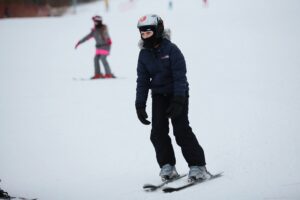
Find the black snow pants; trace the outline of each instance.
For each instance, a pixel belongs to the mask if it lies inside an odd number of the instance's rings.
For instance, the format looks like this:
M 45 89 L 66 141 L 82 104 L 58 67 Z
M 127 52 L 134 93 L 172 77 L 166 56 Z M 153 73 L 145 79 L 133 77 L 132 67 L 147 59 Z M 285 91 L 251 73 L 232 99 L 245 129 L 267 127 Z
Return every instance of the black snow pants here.
M 172 99 L 171 95 L 152 94 L 152 127 L 150 139 L 154 146 L 156 154 L 157 161 L 160 167 L 166 164 L 175 165 L 176 163 L 175 155 L 169 134 L 169 120 L 166 116 L 166 111 L 170 104 Z M 171 119 L 171 121 L 173 128 L 173 133 L 175 137 L 176 142 L 181 148 L 182 153 L 185 159 L 189 166 L 202 166 L 206 165 L 204 152 L 202 148 L 199 144 L 196 137 L 192 131 L 191 127 L 189 126 L 188 113 L 188 97 L 182 112 L 177 118 Z

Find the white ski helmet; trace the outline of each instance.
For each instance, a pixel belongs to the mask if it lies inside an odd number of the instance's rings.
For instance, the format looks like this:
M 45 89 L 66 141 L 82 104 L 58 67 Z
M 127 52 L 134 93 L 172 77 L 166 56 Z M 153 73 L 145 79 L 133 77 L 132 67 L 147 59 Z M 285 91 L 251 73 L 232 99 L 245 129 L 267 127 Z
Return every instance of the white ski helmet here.
M 151 29 L 152 30 L 153 28 L 155 33 L 156 31 L 156 37 L 158 38 L 162 37 L 164 31 L 164 27 L 163 20 L 157 15 L 153 14 L 149 14 L 149 15 L 142 16 L 138 21 L 137 28 L 139 28 L 140 32 L 142 30 L 147 30 L 147 28 Z

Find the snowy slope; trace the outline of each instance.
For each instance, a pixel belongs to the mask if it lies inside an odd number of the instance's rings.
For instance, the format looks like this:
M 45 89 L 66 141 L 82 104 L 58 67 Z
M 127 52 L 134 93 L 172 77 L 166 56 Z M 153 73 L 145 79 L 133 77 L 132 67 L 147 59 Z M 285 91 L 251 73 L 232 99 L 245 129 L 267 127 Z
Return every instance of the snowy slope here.
M 168 0 L 136 0 L 130 4 L 128 0 L 112 0 L 109 12 L 105 12 L 103 1 L 79 6 L 76 15 L 71 13 L 59 18 L 10 19 L 0 20 L 0 171 L 1 187 L 14 196 L 37 197 L 42 200 L 57 200 L 102 199 L 109 200 L 122 199 L 129 200 L 152 199 L 158 200 L 205 199 L 240 199 L 244 200 L 287 199 L 300 199 L 300 162 L 299 158 L 300 148 L 300 93 L 300 25 L 299 16 L 300 2 L 296 0 L 281 1 L 277 0 L 210 1 L 206 8 L 200 0 L 173 1 L 174 10 L 168 10 Z M 172 40 L 180 47 L 186 58 L 190 85 L 190 117 L 191 125 L 206 153 L 208 169 L 213 173 L 224 171 L 225 177 L 178 193 L 167 194 L 142 192 L 141 186 L 146 182 L 160 181 L 153 148 L 149 140 L 150 127 L 144 126 L 137 120 L 134 108 L 136 69 L 139 35 L 136 28 L 136 23 L 141 14 L 156 13 L 163 17 L 166 26 L 172 29 Z M 74 81 L 73 77 L 90 77 L 93 73 L 94 41 L 89 41 L 74 51 L 74 44 L 92 28 L 91 16 L 101 14 L 109 28 L 113 43 L 111 55 L 108 59 L 114 73 L 122 78 L 114 80 L 84 81 Z M 177 156 L 177 170 L 185 174 L 188 170 L 179 148 L 174 144 Z M 148 110 L 150 115 L 150 100 Z

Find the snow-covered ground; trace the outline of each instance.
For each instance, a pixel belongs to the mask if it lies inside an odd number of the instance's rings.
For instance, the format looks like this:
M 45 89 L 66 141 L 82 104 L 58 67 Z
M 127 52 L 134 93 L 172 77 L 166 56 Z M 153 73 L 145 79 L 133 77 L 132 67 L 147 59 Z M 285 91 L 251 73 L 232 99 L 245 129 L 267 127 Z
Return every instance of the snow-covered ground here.
M 131 200 L 151 199 L 160 200 L 202 199 L 211 200 L 295 200 L 300 199 L 300 122 L 300 13 L 300 2 L 296 0 L 213 0 L 205 7 L 201 0 L 173 0 L 173 10 L 168 10 L 168 0 L 125 0 L 111 0 L 110 12 L 106 12 L 102 1 L 79 6 L 76 13 L 57 18 L 0 19 L 0 171 L 1 187 L 13 196 L 37 197 L 41 200 L 114 200 L 118 199 Z M 137 119 L 134 106 L 139 34 L 135 26 L 140 15 L 156 12 L 163 17 L 166 26 L 172 29 L 172 41 L 180 47 L 186 58 L 190 85 L 190 117 L 191 125 L 206 153 L 208 169 L 213 173 L 224 171 L 224 177 L 211 182 L 176 193 L 166 194 L 159 192 L 147 193 L 142 190 L 142 185 L 147 182 L 154 183 L 159 181 L 159 169 L 155 159 L 154 150 L 149 139 L 150 127 L 142 125 Z M 73 78 L 93 76 L 94 41 L 89 41 L 74 51 L 74 44 L 91 30 L 92 25 L 91 16 L 100 13 L 108 26 L 113 42 L 111 55 L 108 59 L 115 74 L 121 78 L 116 80 L 74 81 Z M 188 169 L 178 146 L 174 145 L 177 156 L 177 168 L 180 173 L 186 173 Z M 148 111 L 150 115 L 150 100 Z

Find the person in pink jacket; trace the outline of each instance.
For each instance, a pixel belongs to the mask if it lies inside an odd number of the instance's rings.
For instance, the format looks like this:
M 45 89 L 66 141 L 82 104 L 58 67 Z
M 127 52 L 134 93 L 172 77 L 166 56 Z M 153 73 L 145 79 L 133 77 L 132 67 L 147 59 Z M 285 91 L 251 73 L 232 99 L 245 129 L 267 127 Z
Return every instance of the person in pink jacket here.
M 95 48 L 96 46 L 96 50 L 94 58 L 94 63 L 95 73 L 93 77 L 90 78 L 92 79 L 105 78 L 115 78 L 111 71 L 109 64 L 107 60 L 107 56 L 111 53 L 110 52 L 112 41 L 108 32 L 108 28 L 107 27 L 102 21 L 102 17 L 97 15 L 97 16 L 92 17 L 92 19 L 94 23 L 94 27 L 89 34 L 88 34 L 76 43 L 75 48 L 76 49 L 81 44 L 92 38 L 94 38 L 96 43 Z M 101 61 L 104 67 L 105 73 L 106 74 L 101 74 L 100 64 L 99 60 L 100 61 Z

